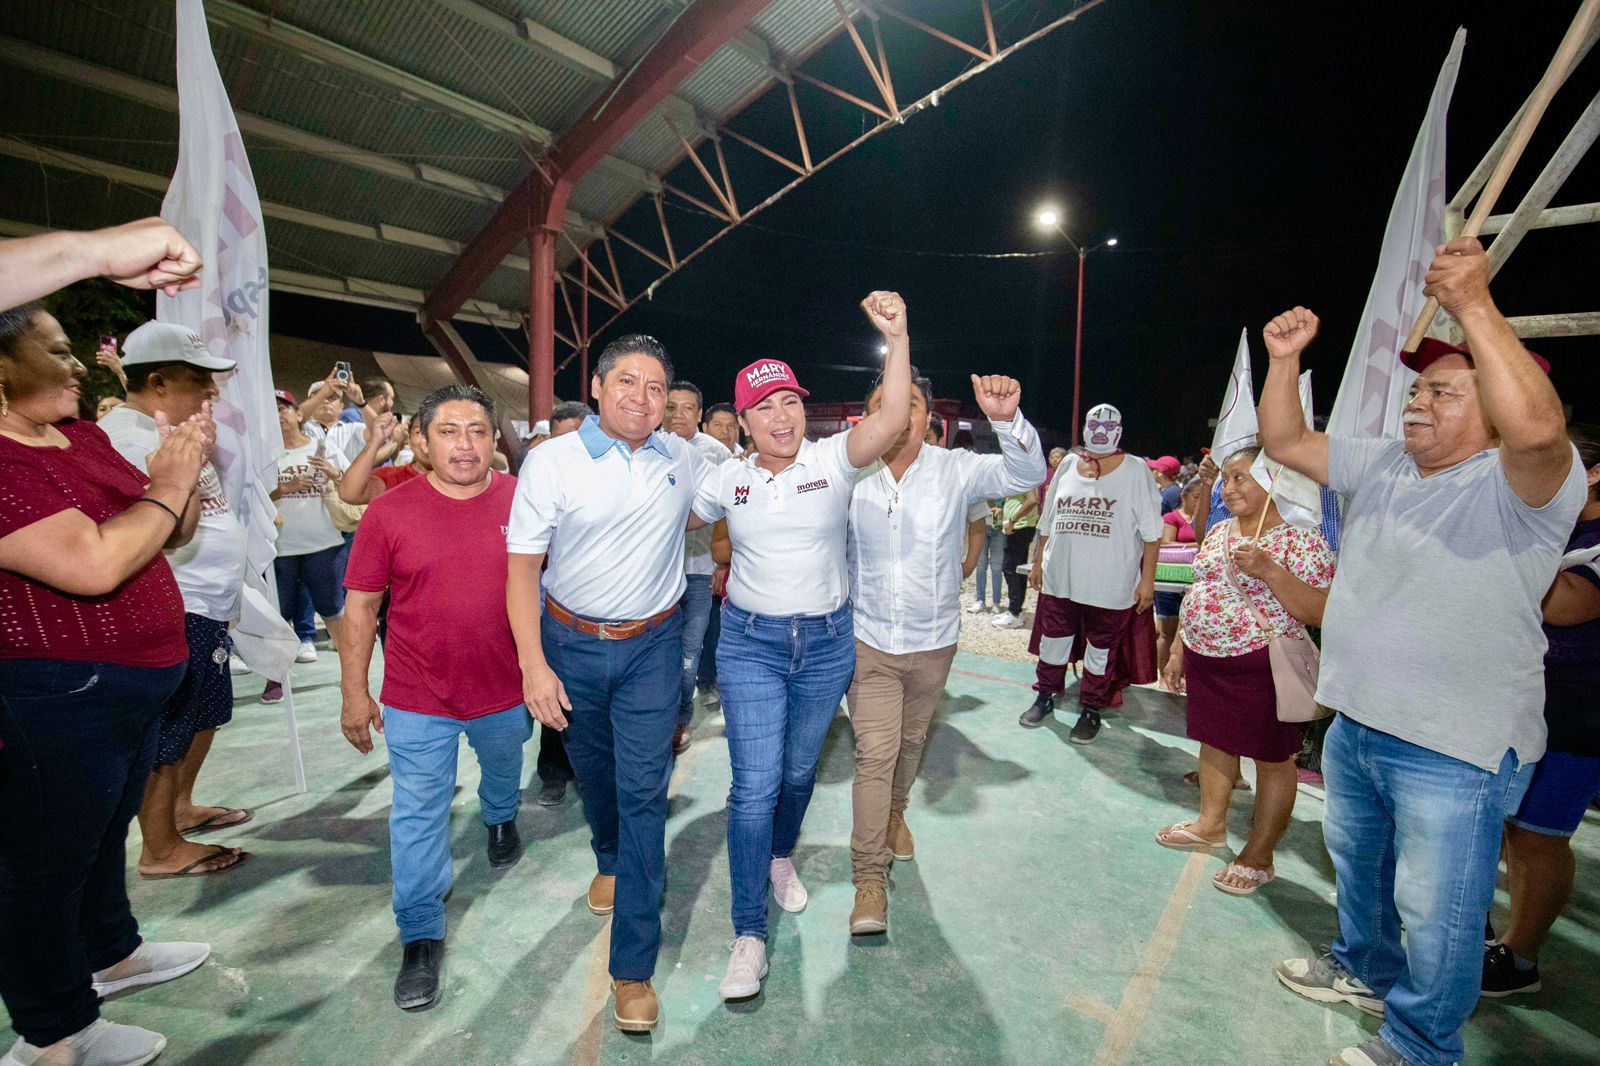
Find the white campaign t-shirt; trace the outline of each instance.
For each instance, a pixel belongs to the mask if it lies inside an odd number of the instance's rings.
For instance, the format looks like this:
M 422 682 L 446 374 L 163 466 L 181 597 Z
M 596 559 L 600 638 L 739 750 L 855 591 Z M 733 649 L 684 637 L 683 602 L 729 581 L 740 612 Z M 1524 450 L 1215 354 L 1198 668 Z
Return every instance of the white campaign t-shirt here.
M 217 470 L 209 461 L 202 468 L 198 486 L 200 514 L 193 538 L 185 546 L 165 552 L 183 598 L 185 611 L 219 622 L 238 621 L 245 563 L 245 530 L 230 506 Z M 123 403 L 97 422 L 121 455 L 146 474 L 148 456 L 157 449 L 160 437 L 153 418 Z
M 1163 524 L 1159 493 L 1144 459 L 1126 454 L 1117 468 L 1099 479 L 1081 475 L 1076 457 L 1069 456 L 1056 471 L 1039 522 L 1040 535 L 1048 536 L 1043 558 L 1043 593 L 1085 605 L 1117 610 L 1133 606 L 1145 543 L 1159 541 Z
M 684 567 L 686 574 L 710 576 L 714 572 L 715 566 L 711 549 L 714 529 L 711 524 L 686 533 Z M 721 441 L 703 432 L 697 432 L 695 437 L 687 443 L 703 455 L 715 467 L 728 460 L 732 453 Z
M 726 598 L 740 609 L 765 616 L 826 615 L 838 609 L 849 597 L 846 550 L 849 505 L 859 471 L 848 462 L 847 431 L 817 442 L 803 441 L 794 462 L 775 476 L 757 464 L 755 454 L 743 459 L 730 458 L 702 483 L 694 501 L 694 512 L 708 523 L 727 518 L 733 554 Z
M 277 555 L 285 557 L 309 554 L 343 544 L 343 535 L 334 525 L 321 495 L 312 487 L 300 492 L 284 492 L 277 500 L 278 511 L 283 520 L 278 532 Z M 317 473 L 308 461 L 316 454 L 317 441 L 300 447 L 286 450 L 279 460 L 279 482 L 281 486 L 303 475 L 308 477 Z M 341 451 L 331 445 L 326 448 L 325 457 L 330 464 L 342 472 L 349 465 Z

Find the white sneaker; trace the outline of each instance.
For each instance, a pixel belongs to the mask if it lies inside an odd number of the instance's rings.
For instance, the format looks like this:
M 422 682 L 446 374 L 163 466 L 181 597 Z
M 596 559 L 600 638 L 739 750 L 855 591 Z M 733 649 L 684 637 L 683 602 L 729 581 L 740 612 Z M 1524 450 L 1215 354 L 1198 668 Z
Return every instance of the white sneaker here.
M 314 644 L 309 641 L 302 641 L 295 659 L 295 663 L 311 663 L 318 661 L 318 652 Z
M 973 601 L 967 605 L 966 612 L 969 613 L 979 614 L 988 612 L 989 608 L 987 604 L 981 601 Z
M 760 992 L 761 982 L 769 972 L 766 956 L 764 939 L 753 936 L 741 936 L 735 940 L 725 976 L 718 988 L 724 1000 L 744 999 L 754 996 Z
M 121 965 L 94 973 L 93 989 L 97 996 L 105 997 L 124 990 L 162 983 L 182 976 L 201 966 L 209 956 L 211 950 L 209 944 L 182 942 L 155 942 L 145 941 Z M 125 971 L 130 969 L 134 971 L 114 979 L 108 977 L 114 970 Z
M 72 1066 L 143 1066 L 158 1057 L 166 1046 L 166 1038 L 160 1034 L 137 1027 L 111 1023 L 102 1018 L 76 1033 L 46 1048 L 38 1048 L 19 1039 L 0 1061 L 0 1066 L 58 1066 L 63 1063 Z
M 996 615 L 991 624 L 996 628 L 1003 629 L 1012 629 L 1021 627 L 1023 623 L 1020 615 L 1012 614 L 1008 611 Z
M 231 654 L 229 660 L 229 668 L 232 675 L 241 675 L 248 674 L 252 672 L 251 668 L 236 654 Z
M 800 880 L 791 859 L 787 858 L 773 858 L 770 865 L 769 877 L 774 897 L 782 910 L 793 913 L 803 911 L 808 901 L 808 892 Z

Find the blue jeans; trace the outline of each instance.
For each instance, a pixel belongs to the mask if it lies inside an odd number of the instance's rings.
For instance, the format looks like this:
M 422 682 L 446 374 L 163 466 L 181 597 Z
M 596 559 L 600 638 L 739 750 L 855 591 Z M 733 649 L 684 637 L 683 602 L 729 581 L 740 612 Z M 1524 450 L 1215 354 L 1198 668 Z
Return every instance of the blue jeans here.
M 1002 529 L 986 524 L 985 542 L 975 571 L 976 579 L 976 600 L 980 603 L 1000 604 L 1003 590 L 1003 568 L 1006 537 Z M 992 594 L 986 596 L 986 580 L 992 582 Z
M 324 618 L 338 618 L 344 611 L 343 565 L 342 558 L 347 550 L 343 544 L 302 555 L 279 556 L 273 561 L 281 616 L 294 626 L 300 610 L 302 589 L 308 593 L 316 612 Z M 297 634 L 306 639 L 303 631 L 297 627 Z
M 16 1033 L 37 1046 L 48 1046 L 94 1023 L 100 1001 L 91 988 L 91 973 L 122 961 L 142 944 L 126 891 L 125 847 L 129 825 L 138 810 L 155 760 L 162 709 L 186 672 L 187 663 L 165 668 L 135 668 L 109 664 L 50 660 L 0 661 L 0 922 L 0 994 Z
M 770 617 L 748 613 L 729 602 L 723 608 L 723 633 L 716 653 L 733 778 L 729 799 L 728 838 L 733 920 L 736 936 L 766 936 L 766 898 L 770 860 L 792 855 L 813 790 L 823 741 L 852 678 L 856 659 L 851 605 L 847 603 L 827 616 Z
M 1458 1062 L 1463 1056 L 1461 1029 L 1479 999 L 1483 954 L 1483 917 L 1492 903 L 1504 819 L 1516 810 L 1531 778 L 1531 764 L 1520 764 L 1508 749 L 1496 774 L 1365 726 L 1340 714 L 1326 733 L 1322 762 L 1326 793 L 1324 837 L 1336 871 L 1340 935 L 1331 947 L 1335 959 L 1384 1001 L 1386 1019 L 1380 1034 L 1407 1059 L 1428 1066 Z
M 452 884 L 450 811 L 456 783 L 459 736 L 464 733 L 480 764 L 479 800 L 485 826 L 514 821 L 519 806 L 524 744 L 532 735 L 532 719 L 525 705 L 521 705 L 466 721 L 383 706 L 384 730 L 393 788 L 390 824 L 393 879 L 392 901 L 402 944 L 424 939 L 444 939 L 446 928 L 444 898 Z
M 687 585 L 680 602 L 684 619 L 682 646 L 682 679 L 677 721 L 679 725 L 689 725 L 693 716 L 693 697 L 700 671 L 700 662 L 711 613 L 710 575 L 685 574 Z
M 720 640 L 721 626 L 721 609 L 724 597 L 713 595 L 709 620 L 698 672 L 698 686 L 703 689 L 717 684 L 716 649 Z
M 609 973 L 616 980 L 648 980 L 653 974 L 661 940 L 660 908 L 665 888 L 665 826 L 672 739 L 676 724 L 680 686 L 683 618 L 681 610 L 652 631 L 628 640 L 611 640 L 587 635 L 557 621 L 546 611 L 542 616 L 542 645 L 547 662 L 562 682 L 572 707 L 563 737 L 566 751 L 581 787 L 581 796 L 599 874 L 616 876 Z

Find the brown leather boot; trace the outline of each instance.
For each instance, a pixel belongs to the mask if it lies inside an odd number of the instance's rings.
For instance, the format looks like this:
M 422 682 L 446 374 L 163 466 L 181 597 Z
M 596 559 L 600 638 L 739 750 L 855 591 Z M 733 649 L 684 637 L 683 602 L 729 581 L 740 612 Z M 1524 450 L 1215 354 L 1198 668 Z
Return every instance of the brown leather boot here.
M 914 837 L 905 822 L 902 812 L 892 811 L 890 814 L 887 833 L 887 845 L 896 861 L 910 861 L 914 858 L 915 848 Z
M 626 1032 L 650 1032 L 658 1025 L 660 1013 L 659 1002 L 650 981 L 613 980 L 612 987 L 615 1001 L 614 1018 L 619 1030 Z
M 609 915 L 614 911 L 615 875 L 597 874 L 592 881 L 587 894 L 587 904 L 592 913 L 599 915 Z
M 875 882 L 866 882 L 857 885 L 855 904 L 850 917 L 850 935 L 868 935 L 885 933 L 887 928 L 887 899 L 885 885 Z

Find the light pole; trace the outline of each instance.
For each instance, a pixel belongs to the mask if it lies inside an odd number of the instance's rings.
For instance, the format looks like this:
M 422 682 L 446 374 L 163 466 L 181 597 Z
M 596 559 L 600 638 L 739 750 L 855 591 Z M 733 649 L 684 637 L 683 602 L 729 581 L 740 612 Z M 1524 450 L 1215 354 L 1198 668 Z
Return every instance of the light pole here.
M 1036 222 L 1043 229 L 1052 230 L 1068 242 L 1078 256 L 1077 299 L 1076 317 L 1072 431 L 1072 443 L 1075 448 L 1080 442 L 1082 339 L 1084 284 L 1084 270 L 1088 254 L 1103 247 L 1109 248 L 1117 246 L 1118 239 L 1114 236 L 1087 248 L 1079 246 L 1061 226 L 1061 213 L 1054 207 L 1043 207 L 1036 215 Z

